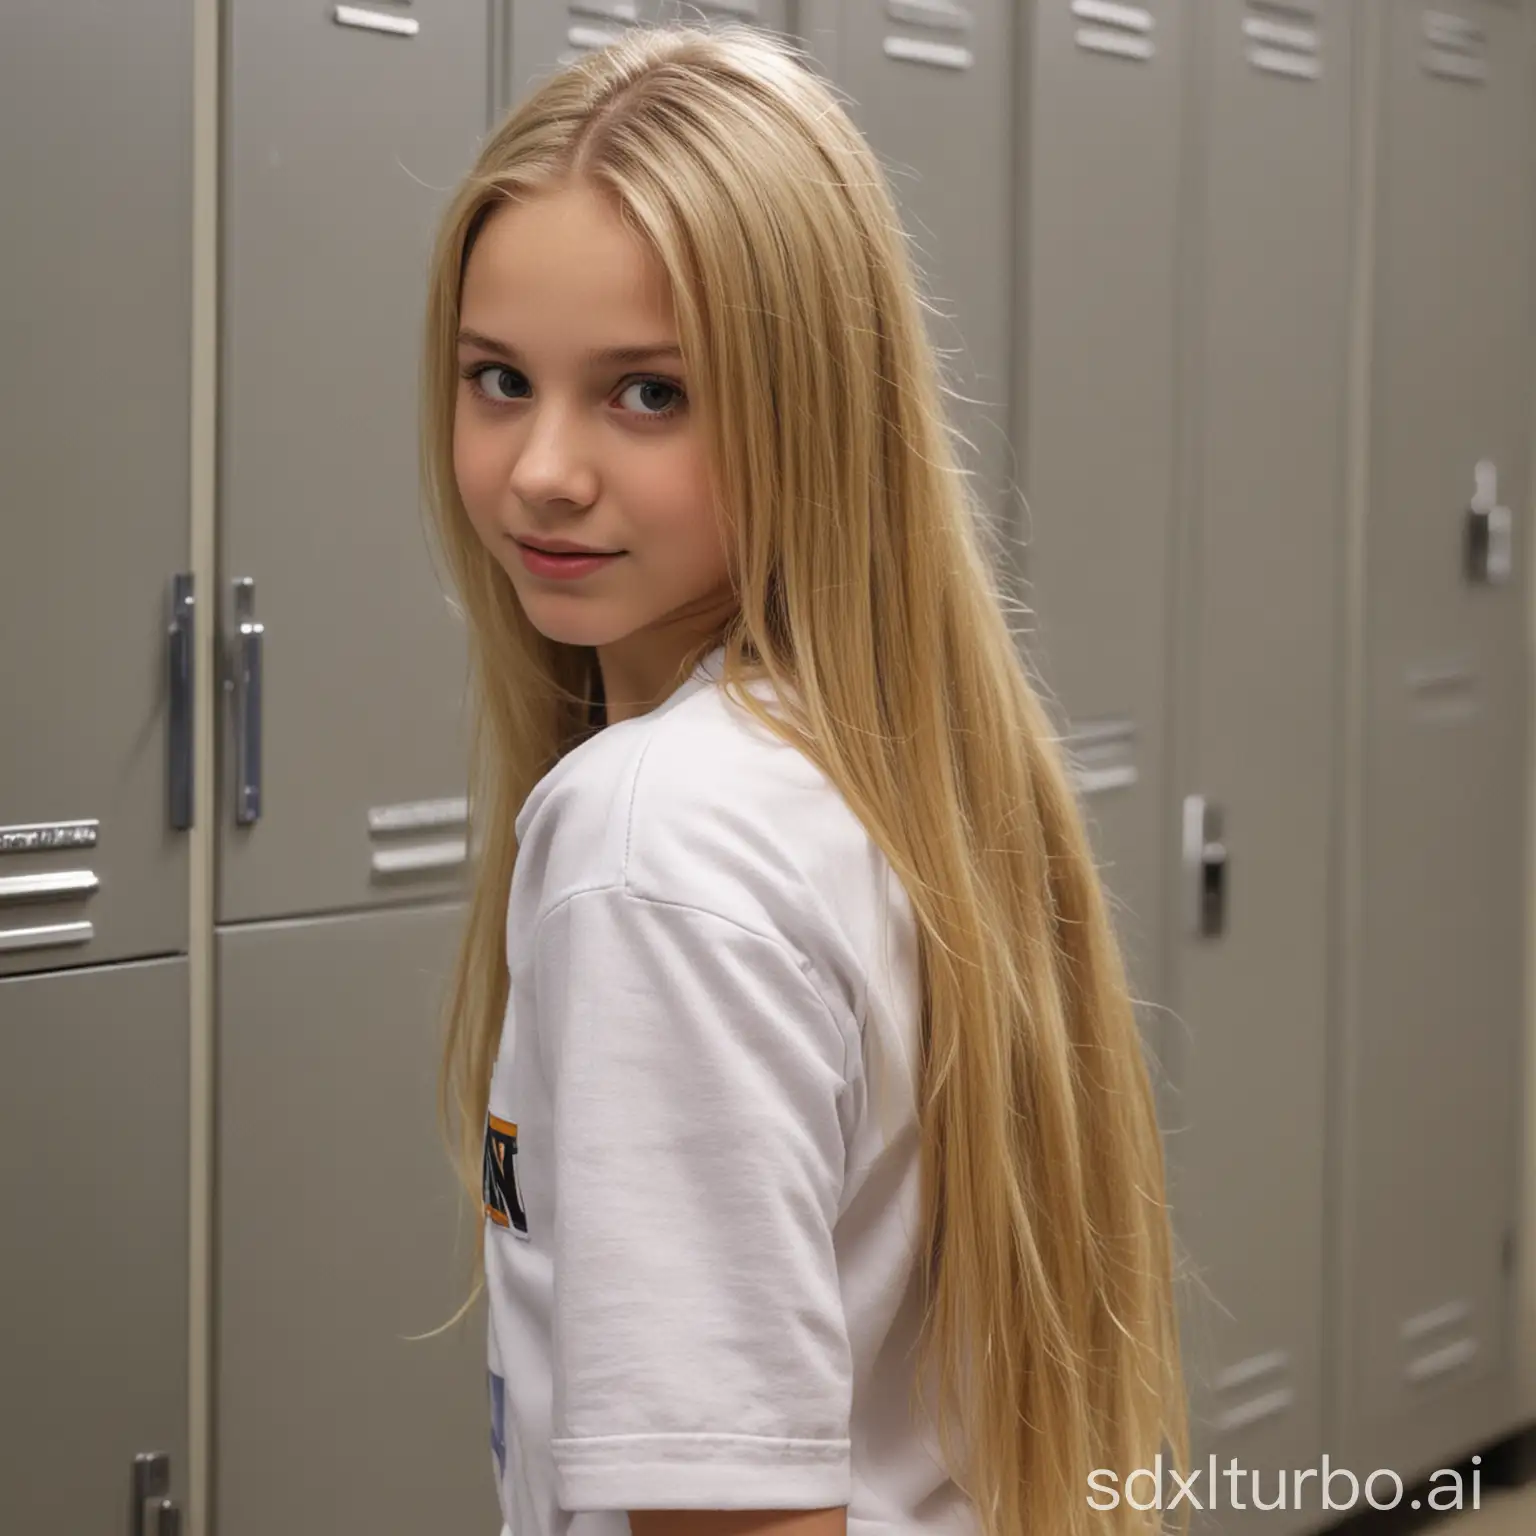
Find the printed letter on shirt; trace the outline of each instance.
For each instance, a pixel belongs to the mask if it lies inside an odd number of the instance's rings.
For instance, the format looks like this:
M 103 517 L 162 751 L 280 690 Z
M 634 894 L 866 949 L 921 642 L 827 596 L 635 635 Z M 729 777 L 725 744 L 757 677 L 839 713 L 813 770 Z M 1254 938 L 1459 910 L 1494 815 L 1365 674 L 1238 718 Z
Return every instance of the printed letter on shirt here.
M 513 1230 L 526 1239 L 528 1229 L 516 1175 L 517 1126 L 490 1114 L 488 1118 L 484 1155 L 483 1194 L 485 1215 L 495 1225 Z

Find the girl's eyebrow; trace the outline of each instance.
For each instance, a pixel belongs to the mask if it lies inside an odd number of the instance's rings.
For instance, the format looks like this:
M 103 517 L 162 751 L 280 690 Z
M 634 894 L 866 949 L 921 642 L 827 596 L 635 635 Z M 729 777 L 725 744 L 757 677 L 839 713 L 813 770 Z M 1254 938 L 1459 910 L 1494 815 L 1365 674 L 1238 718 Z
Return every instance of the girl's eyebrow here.
M 587 360 L 591 365 L 600 366 L 633 364 L 666 357 L 681 359 L 681 350 L 677 345 L 670 343 L 657 343 L 594 350 L 587 354 Z M 475 347 L 514 362 L 521 360 L 516 349 L 491 337 L 469 329 L 461 329 L 457 336 L 458 344 Z

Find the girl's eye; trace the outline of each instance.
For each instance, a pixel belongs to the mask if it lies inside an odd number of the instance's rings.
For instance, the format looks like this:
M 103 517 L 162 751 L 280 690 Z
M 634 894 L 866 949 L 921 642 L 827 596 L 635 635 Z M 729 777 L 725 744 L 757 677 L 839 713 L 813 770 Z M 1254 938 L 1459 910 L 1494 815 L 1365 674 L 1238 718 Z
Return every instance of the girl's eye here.
M 649 378 L 635 381 L 625 387 L 620 397 L 621 401 L 633 396 L 634 403 L 628 406 L 642 415 L 655 419 L 668 417 L 680 409 L 685 396 L 680 386 L 659 378 Z
M 470 365 L 462 370 L 462 376 L 471 382 L 474 391 L 483 398 L 496 403 L 507 403 L 512 399 L 521 398 L 521 391 L 526 388 L 527 381 L 519 371 L 506 365 L 480 363 Z M 495 388 L 488 387 L 486 380 L 488 376 L 496 380 Z M 505 389 L 508 393 L 498 393 L 497 389 Z
M 529 387 L 527 378 L 519 370 L 503 364 L 482 362 L 468 365 L 461 369 L 461 376 L 470 382 L 473 392 L 490 403 L 507 404 L 526 398 Z M 649 419 L 668 418 L 680 409 L 686 398 L 681 386 L 661 378 L 647 378 L 628 383 L 619 397 L 629 410 Z

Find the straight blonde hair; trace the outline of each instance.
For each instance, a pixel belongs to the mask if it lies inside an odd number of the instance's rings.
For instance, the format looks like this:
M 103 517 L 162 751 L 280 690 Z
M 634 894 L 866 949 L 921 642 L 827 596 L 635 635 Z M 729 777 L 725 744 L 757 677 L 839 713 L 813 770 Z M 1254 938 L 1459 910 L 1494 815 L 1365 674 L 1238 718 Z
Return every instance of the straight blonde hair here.
M 444 214 L 433 254 L 426 316 L 421 457 L 425 498 L 467 622 L 475 718 L 469 796 L 476 879 L 447 1007 L 440 1110 L 461 1179 L 478 1204 L 488 1090 L 509 990 L 504 922 L 517 850 L 514 817 L 539 779 L 586 734 L 594 655 L 541 636 L 469 523 L 452 472 L 456 339 L 464 264 L 485 218 L 505 201 L 577 180 L 604 191 L 655 253 L 670 279 L 682 351 L 723 511 L 740 610 L 681 661 L 679 681 L 718 645 L 730 696 L 823 769 L 881 848 L 909 896 L 919 929 L 925 1313 L 919 1381 L 936 1382 L 935 1423 L 949 1470 L 974 1503 L 985 1536 L 1118 1536 L 1162 1527 L 1158 1512 L 1091 1507 L 1090 1474 L 1189 1464 L 1162 1142 L 1133 1002 L 1067 769 L 1011 632 L 988 552 L 985 513 L 960 464 L 913 258 L 881 166 L 832 91 L 785 42 L 743 27 L 636 29 L 543 82 L 489 139 Z M 778 702 L 766 707 L 742 684 L 766 675 Z

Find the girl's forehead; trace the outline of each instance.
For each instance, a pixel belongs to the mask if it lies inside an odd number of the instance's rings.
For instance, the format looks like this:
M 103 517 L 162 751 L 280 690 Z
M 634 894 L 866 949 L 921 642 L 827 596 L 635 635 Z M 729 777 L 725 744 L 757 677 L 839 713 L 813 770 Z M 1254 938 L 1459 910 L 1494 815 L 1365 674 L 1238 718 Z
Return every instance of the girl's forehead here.
M 659 260 L 635 231 L 625 224 L 609 200 L 582 186 L 536 195 L 497 209 L 481 230 L 466 269 L 464 291 L 465 322 L 486 330 L 468 318 L 472 309 L 483 321 L 494 319 L 486 310 L 541 328 L 579 324 L 583 330 L 610 328 L 616 319 L 671 325 L 672 308 L 666 274 Z

